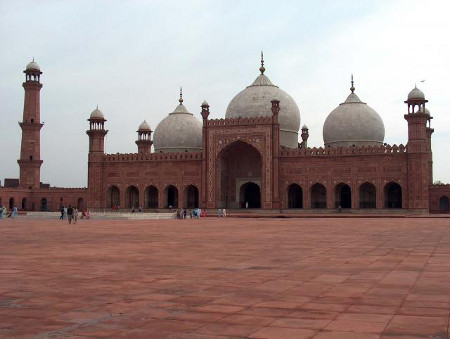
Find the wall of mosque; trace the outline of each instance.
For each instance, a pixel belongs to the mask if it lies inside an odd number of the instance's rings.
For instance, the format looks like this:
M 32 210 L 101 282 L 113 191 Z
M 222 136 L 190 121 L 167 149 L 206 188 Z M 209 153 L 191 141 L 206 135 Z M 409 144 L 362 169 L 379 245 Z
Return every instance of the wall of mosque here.
M 139 154 L 122 154 L 104 155 L 103 170 L 103 198 L 100 208 L 125 209 L 137 208 L 150 209 L 177 207 L 184 207 L 189 204 L 198 205 L 201 182 L 201 153 L 187 152 L 189 153 Z M 190 199 L 195 201 L 187 201 Z
M 22 188 L 0 188 L 0 206 L 4 206 L 9 210 L 16 206 L 19 211 L 56 211 L 60 210 L 61 206 L 67 206 L 69 205 L 76 206 L 81 210 L 88 208 L 87 201 L 87 188 L 49 188 L 31 189 L 33 190 Z
M 282 208 L 298 208 L 299 204 L 292 206 L 292 187 L 298 186 L 297 191 L 301 196 L 301 208 L 326 208 L 331 209 L 340 208 L 407 208 L 407 157 L 406 148 L 396 148 L 395 152 L 385 153 L 386 147 L 371 153 L 366 153 L 358 147 L 350 147 L 348 148 L 322 149 L 311 149 L 295 152 L 284 152 L 280 159 L 280 192 Z M 395 199 L 392 194 L 388 197 L 390 190 L 394 190 L 391 186 L 401 190 L 401 197 L 397 191 Z

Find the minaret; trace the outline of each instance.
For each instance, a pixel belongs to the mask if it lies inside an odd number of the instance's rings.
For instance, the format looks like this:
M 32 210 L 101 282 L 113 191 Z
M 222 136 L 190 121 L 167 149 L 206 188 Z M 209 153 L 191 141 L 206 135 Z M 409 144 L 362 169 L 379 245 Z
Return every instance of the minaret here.
M 103 173 L 102 169 L 104 150 L 104 139 L 108 131 L 104 129 L 104 124 L 106 121 L 102 112 L 98 108 L 98 106 L 91 114 L 88 120 L 90 124 L 90 129 L 86 132 L 89 137 L 88 173 L 88 194 L 89 198 L 88 202 L 89 208 L 102 208 L 103 197 L 105 193 L 103 185 Z
M 307 148 L 307 141 L 309 137 L 309 130 L 307 126 L 305 125 L 304 124 L 301 130 L 302 131 L 301 136 L 302 140 L 301 147 L 303 148 Z
M 150 154 L 151 152 L 151 147 L 153 143 L 151 139 L 152 130 L 151 129 L 147 122 L 144 119 L 144 122 L 140 124 L 140 125 L 137 132 L 138 134 L 138 140 L 136 140 L 136 143 L 138 147 L 138 153 L 141 154 Z
M 21 153 L 18 162 L 20 169 L 20 187 L 32 189 L 40 187 L 40 168 L 43 162 L 40 158 L 40 131 L 43 125 L 40 121 L 40 91 L 42 87 L 40 80 L 41 71 L 39 65 L 35 62 L 33 57 L 33 61 L 28 64 L 25 71 L 26 79 L 23 85 L 25 91 L 23 119 L 19 124 L 22 130 Z
M 408 126 L 408 142 L 407 146 L 408 166 L 408 188 L 407 204 L 406 208 L 428 211 L 429 207 L 429 200 L 428 187 L 430 183 L 430 173 L 432 170 L 430 167 L 431 155 L 431 151 L 428 146 L 431 141 L 429 142 L 428 138 L 431 137 L 431 133 L 427 132 L 427 123 L 431 118 L 429 114 L 426 114 L 426 109 L 425 105 L 428 101 L 422 91 L 416 87 L 408 93 L 408 98 L 405 102 L 408 106 L 408 113 L 403 116 L 407 120 Z

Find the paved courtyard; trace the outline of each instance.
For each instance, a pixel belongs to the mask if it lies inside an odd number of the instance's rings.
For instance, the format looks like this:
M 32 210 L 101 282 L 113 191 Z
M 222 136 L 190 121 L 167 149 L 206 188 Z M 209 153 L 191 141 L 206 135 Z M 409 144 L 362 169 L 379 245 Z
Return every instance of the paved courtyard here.
M 252 338 L 377 339 L 448 338 L 450 303 L 450 218 L 381 218 L 227 219 L 127 221 L 115 220 L 82 220 L 75 226 L 59 220 L 34 220 L 21 217 L 14 220 L 0 220 L 0 338 L 199 338 Z

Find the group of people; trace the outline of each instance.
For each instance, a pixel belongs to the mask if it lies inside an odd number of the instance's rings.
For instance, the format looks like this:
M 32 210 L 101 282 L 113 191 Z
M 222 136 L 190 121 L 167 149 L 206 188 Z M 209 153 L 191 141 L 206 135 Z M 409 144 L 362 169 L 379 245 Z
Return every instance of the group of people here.
M 79 212 L 76 206 L 69 205 L 68 207 L 65 206 L 61 207 L 60 212 L 61 214 L 59 219 L 63 220 L 67 218 L 68 219 L 68 223 L 71 224 L 73 220 L 74 224 L 76 224 L 78 220 Z M 81 219 L 85 218 L 89 219 L 91 214 L 89 210 L 85 211 L 81 211 Z
M 201 208 L 195 208 L 190 211 L 189 216 L 191 218 L 195 218 L 206 217 L 207 213 L 206 214 L 206 210 L 202 210 Z M 181 219 L 186 219 L 187 217 L 187 210 L 182 208 L 180 208 L 177 212 L 177 217 Z
M 221 209 L 219 207 L 218 211 L 218 215 L 219 219 L 221 217 L 227 217 L 226 210 L 225 208 Z
M 196 208 L 191 210 L 190 214 L 190 218 L 202 218 L 207 216 L 207 214 L 206 210 L 202 210 L 201 208 Z M 182 208 L 180 208 L 177 212 L 177 217 L 181 219 L 186 219 L 187 215 L 187 210 Z M 227 217 L 227 213 L 225 208 L 219 208 L 217 216 L 220 217 Z
M 7 218 L 12 218 L 16 217 L 18 213 L 18 209 L 15 205 L 8 216 L 8 212 L 5 206 L 1 206 L 0 209 L 0 219 L 4 218 L 7 214 Z

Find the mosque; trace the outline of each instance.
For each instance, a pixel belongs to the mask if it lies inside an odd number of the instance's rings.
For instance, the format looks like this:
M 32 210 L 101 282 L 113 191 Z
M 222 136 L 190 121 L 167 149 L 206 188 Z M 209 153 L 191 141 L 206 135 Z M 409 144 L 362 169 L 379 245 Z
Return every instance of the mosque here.
M 40 169 L 43 162 L 40 156 L 40 96 L 42 71 L 34 60 L 26 66 L 24 87 L 25 93 L 23 119 L 20 123 L 22 138 L 19 163 L 20 179 L 6 179 L 4 187 L 0 187 L 0 204 L 10 208 L 17 205 L 20 210 L 59 210 L 61 206 L 72 204 L 83 210 L 126 209 L 142 207 L 145 211 L 172 208 L 209 208 L 283 210 L 318 212 L 331 212 L 341 209 L 367 213 L 386 213 L 402 210 L 407 213 L 449 213 L 450 185 L 434 185 L 432 175 L 431 119 L 424 93 L 415 86 L 407 96 L 404 116 L 408 130 L 408 141 L 403 145 L 389 145 L 384 142 L 384 124 L 378 113 L 358 97 L 352 79 L 349 96 L 329 114 L 323 125 L 323 147 L 308 147 L 309 132 L 306 125 L 301 126 L 300 111 L 294 99 L 287 93 L 272 83 L 265 74 L 264 62 L 261 57 L 260 73 L 253 82 L 231 99 L 223 119 L 209 119 L 210 107 L 206 101 L 201 104 L 200 119 L 186 109 L 181 91 L 176 108 L 160 122 L 153 131 L 145 120 L 137 129 L 137 152 L 130 154 L 104 154 L 104 143 L 107 132 L 105 115 L 97 108 L 90 115 L 87 133 L 89 141 L 87 188 L 69 188 L 51 187 L 40 182 Z

